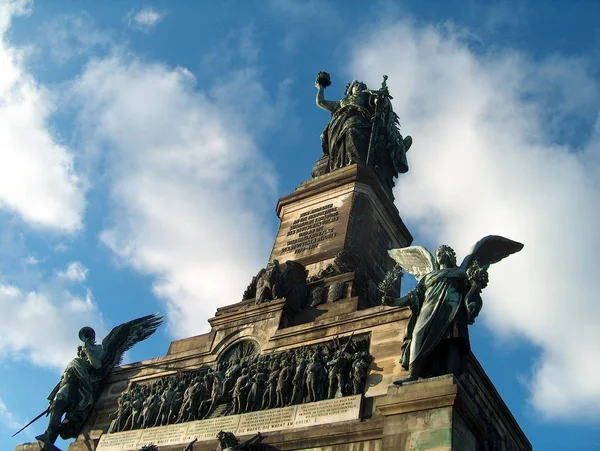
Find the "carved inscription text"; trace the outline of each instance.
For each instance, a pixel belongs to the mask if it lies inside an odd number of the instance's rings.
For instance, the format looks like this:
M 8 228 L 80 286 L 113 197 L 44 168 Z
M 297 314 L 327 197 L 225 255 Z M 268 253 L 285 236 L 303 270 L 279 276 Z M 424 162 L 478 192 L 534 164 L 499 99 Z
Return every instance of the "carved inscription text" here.
M 285 247 L 280 252 L 287 253 L 293 252 L 297 254 L 304 251 L 317 248 L 320 242 L 335 237 L 337 234 L 332 227 L 328 226 L 339 220 L 339 214 L 337 208 L 331 203 L 302 213 L 298 219 L 294 220 L 287 234 L 288 240 Z

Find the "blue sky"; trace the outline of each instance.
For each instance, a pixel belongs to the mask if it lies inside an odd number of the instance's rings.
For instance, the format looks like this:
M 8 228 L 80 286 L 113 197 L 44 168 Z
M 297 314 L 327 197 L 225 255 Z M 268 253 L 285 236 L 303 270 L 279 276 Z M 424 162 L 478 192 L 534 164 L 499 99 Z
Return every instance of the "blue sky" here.
M 0 444 L 8 450 L 45 429 L 41 421 L 12 440 L 9 435 L 46 407 L 45 398 L 76 349 L 78 328 L 92 324 L 100 335 L 128 319 L 157 311 L 167 314 L 168 324 L 128 354 L 130 362 L 164 355 L 171 340 L 205 332 L 216 307 L 238 301 L 252 276 L 266 263 L 277 230 L 276 201 L 309 177 L 313 162 L 321 155 L 319 136 L 329 117 L 314 105 L 314 75 L 322 69 L 331 73 L 333 81 L 326 98 L 339 99 L 346 83 L 356 77 L 376 87 L 385 73 L 404 132 L 415 139 L 408 157 L 411 171 L 399 179 L 395 191 L 397 205 L 416 242 L 432 248 L 446 242 L 461 256 L 482 236 L 494 233 L 524 242 L 526 249 L 492 268 L 482 314 L 471 330 L 474 352 L 537 450 L 591 450 L 600 449 L 600 349 L 597 259 L 600 223 L 600 2 L 425 2 L 293 1 L 33 2 L 0 0 L 0 357 Z

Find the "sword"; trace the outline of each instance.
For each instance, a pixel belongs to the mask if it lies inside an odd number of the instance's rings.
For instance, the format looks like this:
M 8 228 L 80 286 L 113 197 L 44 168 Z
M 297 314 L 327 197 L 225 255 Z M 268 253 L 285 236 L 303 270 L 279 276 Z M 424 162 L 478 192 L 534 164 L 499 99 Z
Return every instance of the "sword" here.
M 33 423 L 43 416 L 49 413 L 50 409 L 50 407 L 49 407 L 33 419 L 22 428 L 10 437 L 14 437 Z
M 372 126 L 367 153 L 366 164 L 370 165 L 375 145 L 375 140 L 377 139 L 379 131 L 381 108 L 381 104 L 386 97 L 390 98 L 386 82 L 388 77 L 387 75 L 383 75 L 383 80 L 381 89 L 377 91 L 375 103 L 375 109 L 374 114 L 372 120 L 373 121 Z

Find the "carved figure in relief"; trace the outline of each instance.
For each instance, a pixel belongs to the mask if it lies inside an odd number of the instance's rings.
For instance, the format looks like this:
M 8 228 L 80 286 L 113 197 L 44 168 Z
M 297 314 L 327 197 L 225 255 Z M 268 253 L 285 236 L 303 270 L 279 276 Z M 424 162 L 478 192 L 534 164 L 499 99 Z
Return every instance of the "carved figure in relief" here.
M 203 417 L 204 419 L 209 418 L 217 406 L 220 402 L 222 398 L 224 393 L 223 388 L 223 376 L 222 372 L 218 371 L 209 371 L 206 377 L 210 377 L 211 384 L 211 396 L 210 400 L 204 401 L 210 405 L 207 412 Z
M 113 419 L 112 420 L 108 430 L 109 433 L 117 432 L 122 430 L 125 423 L 125 421 L 128 417 L 131 409 L 131 405 L 129 401 L 129 392 L 123 392 L 120 396 L 117 401 L 117 410 L 109 415 L 109 419 Z
M 371 359 L 368 353 L 363 351 L 355 352 L 354 358 L 354 362 L 352 364 L 352 372 L 351 376 L 352 380 L 352 394 L 356 395 L 363 393 L 365 381 L 367 376 L 369 367 L 371 362 Z
M 247 407 L 246 411 L 253 411 L 260 410 L 266 383 L 268 377 L 266 373 L 262 364 L 259 364 L 256 369 L 253 376 L 252 375 L 251 386 L 247 400 Z
M 67 366 L 59 382 L 48 397 L 50 404 L 46 411 L 49 416 L 48 427 L 44 433 L 35 438 L 42 443 L 44 448 L 52 448 L 59 435 L 64 439 L 77 437 L 99 395 L 100 384 L 111 372 L 113 368 L 121 362 L 124 352 L 140 341 L 152 335 L 161 323 L 163 319 L 156 315 L 148 315 L 117 326 L 105 337 L 101 344 L 97 344 L 95 340 L 95 331 L 90 327 L 85 327 L 80 330 L 79 337 L 83 343 L 78 348 L 77 355 Z
M 131 401 L 131 409 L 130 414 L 125 423 L 123 430 L 135 429 L 139 427 L 140 424 L 139 419 L 140 419 L 144 401 L 142 393 L 137 390 L 133 393 L 133 397 Z
M 161 396 L 159 412 L 154 426 L 163 426 L 168 424 L 170 416 L 172 412 L 172 407 L 175 401 L 175 397 L 177 396 L 176 387 L 177 389 L 177 381 L 173 378 L 169 380 L 167 388 L 163 392 Z
M 306 375 L 307 361 L 304 354 L 300 354 L 297 366 L 296 366 L 294 374 L 292 381 L 293 386 L 293 390 L 291 398 L 291 404 L 298 404 L 302 402 L 304 395 L 304 387 L 306 383 Z
M 348 355 L 344 352 L 340 352 L 338 351 L 331 360 L 327 362 L 328 376 L 328 393 L 327 398 L 331 399 L 335 397 L 339 397 L 343 395 L 342 391 L 344 386 L 344 369 L 348 362 Z
M 290 386 L 291 380 L 293 376 L 293 368 L 290 357 L 289 359 L 284 359 L 282 365 L 277 381 L 276 392 L 277 401 L 276 402 L 276 407 L 283 407 L 287 405 L 290 393 Z
M 236 381 L 240 375 L 242 371 L 242 366 L 239 359 L 233 359 L 230 363 L 229 367 L 225 373 L 225 378 L 223 388 L 223 390 L 226 395 L 230 395 L 234 385 Z
M 238 414 L 243 413 L 246 407 L 246 403 L 249 390 L 250 389 L 249 372 L 247 368 L 243 368 L 241 374 L 237 379 L 234 386 L 232 395 L 233 407 L 233 413 Z
M 201 384 L 201 377 L 196 377 L 193 381 L 193 383 L 188 387 L 186 389 L 183 396 L 183 402 L 181 407 L 179 413 L 176 423 L 179 423 L 195 419 L 195 415 L 197 411 L 197 401 L 198 397 L 197 395 L 200 390 Z
M 481 292 L 488 282 L 488 271 L 489 266 L 522 249 L 523 244 L 498 236 L 489 236 L 480 240 L 463 261 L 461 265 L 457 266 L 455 252 L 448 246 L 441 246 L 436 250 L 435 258 L 422 246 L 413 246 L 389 251 L 390 256 L 406 271 L 414 275 L 418 281 L 417 287 L 403 297 L 396 299 L 384 295 L 384 304 L 410 307 L 415 321 L 408 323 L 411 327 L 407 332 L 411 337 L 402 362 L 408 361 L 409 378 L 395 382 L 397 385 L 420 378 L 452 373 L 457 377 L 462 373 L 464 360 L 470 349 L 468 326 L 474 322 L 482 306 Z
M 315 350 L 307 369 L 308 373 L 306 382 L 308 390 L 308 398 L 309 402 L 321 401 L 324 398 L 323 393 L 323 386 L 327 379 L 326 371 L 320 354 Z
M 352 337 L 342 346 L 337 338 L 329 343 L 292 349 L 270 354 L 251 354 L 239 359 L 232 354 L 226 353 L 215 369 L 205 367 L 168 376 L 151 381 L 133 384 L 127 392 L 122 393 L 117 402 L 118 408 L 109 416 L 113 420 L 109 429 L 110 433 L 182 422 L 285 406 L 306 402 L 323 400 L 328 396 L 328 384 L 335 388 L 335 394 L 347 395 L 361 392 L 369 363 L 368 340 L 351 341 Z M 223 391 L 227 372 L 231 378 L 237 366 L 241 366 L 241 374 L 235 381 L 229 398 L 225 397 Z M 329 370 L 337 365 L 336 380 L 329 383 Z M 132 408 L 138 398 L 142 400 L 141 410 L 138 415 L 139 406 Z M 340 356 L 348 362 L 341 366 Z
M 270 368 L 270 372 L 267 379 L 261 409 L 267 409 L 272 408 L 276 402 L 276 389 L 278 380 L 279 372 L 279 366 L 277 362 L 273 361 Z
M 255 298 L 255 304 L 260 304 L 277 299 L 286 298 L 290 306 L 296 309 L 301 309 L 307 306 L 308 302 L 308 293 L 306 280 L 307 274 L 305 267 L 301 264 L 295 261 L 291 260 L 286 261 L 283 271 L 277 260 L 273 260 L 255 276 L 243 295 L 243 300 Z
M 185 391 L 186 389 L 186 385 L 183 381 L 179 381 L 177 385 L 175 398 L 169 416 L 169 424 L 175 422 L 179 415 L 184 398 Z
M 255 298 L 256 304 L 260 304 L 264 302 L 282 297 L 280 282 L 281 272 L 278 260 L 273 260 L 268 262 L 266 267 L 257 274 L 256 279 L 256 294 Z
M 158 414 L 160 407 L 160 397 L 156 388 L 153 388 L 150 393 L 146 401 L 146 405 L 144 408 L 142 416 L 143 416 L 142 428 L 151 427 L 154 423 Z

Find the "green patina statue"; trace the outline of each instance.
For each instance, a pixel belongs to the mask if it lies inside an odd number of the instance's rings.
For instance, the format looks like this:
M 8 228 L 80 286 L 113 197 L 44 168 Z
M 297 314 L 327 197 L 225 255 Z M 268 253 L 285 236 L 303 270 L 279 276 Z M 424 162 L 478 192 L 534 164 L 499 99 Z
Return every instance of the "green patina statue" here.
M 479 241 L 463 261 L 461 265 L 457 266 L 455 252 L 448 246 L 442 245 L 435 251 L 435 259 L 428 250 L 420 246 L 414 246 L 392 250 L 388 253 L 403 269 L 416 277 L 418 281 L 417 286 L 403 297 L 394 298 L 384 294 L 383 301 L 386 305 L 411 307 L 412 314 L 407 324 L 401 361 L 403 368 L 409 371 L 409 377 L 393 383 L 398 385 L 421 378 L 452 374 L 458 377 L 464 370 L 465 357 L 470 350 L 468 325 L 473 324 L 482 307 L 481 290 L 487 286 L 489 266 L 522 249 L 523 244 L 498 236 L 487 236 Z
M 44 433 L 35 438 L 43 445 L 42 450 L 53 450 L 57 449 L 54 444 L 59 434 L 63 439 L 76 438 L 89 415 L 99 395 L 100 385 L 116 365 L 120 364 L 123 354 L 135 344 L 145 339 L 154 333 L 162 321 L 162 317 L 152 314 L 128 322 L 115 327 L 104 339 L 101 344 L 96 343 L 94 330 L 90 327 L 85 327 L 80 330 L 79 337 L 83 343 L 78 348 L 77 356 L 67 366 L 59 382 L 49 395 L 50 406 L 40 416 L 44 414 L 49 415 L 48 427 Z
M 412 139 L 409 135 L 404 139 L 400 133 L 398 116 L 394 112 L 390 101 L 391 97 L 386 82 L 388 76 L 383 75 L 383 82 L 380 90 L 371 90 L 362 82 L 355 80 L 347 85 L 344 98 L 338 101 L 324 100 L 324 89 L 332 83 L 328 74 L 320 71 L 315 82 L 317 90 L 316 101 L 317 105 L 331 113 L 331 119 L 321 136 L 323 152 L 324 156 L 318 161 L 313 170 L 313 177 L 356 163 L 366 164 L 377 169 L 385 186 L 393 187 L 393 179 L 400 173 L 406 173 L 408 169 L 406 154 L 412 143 Z

